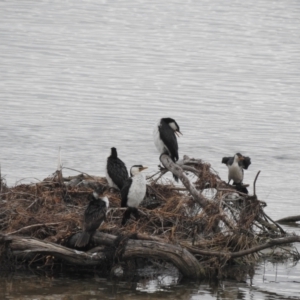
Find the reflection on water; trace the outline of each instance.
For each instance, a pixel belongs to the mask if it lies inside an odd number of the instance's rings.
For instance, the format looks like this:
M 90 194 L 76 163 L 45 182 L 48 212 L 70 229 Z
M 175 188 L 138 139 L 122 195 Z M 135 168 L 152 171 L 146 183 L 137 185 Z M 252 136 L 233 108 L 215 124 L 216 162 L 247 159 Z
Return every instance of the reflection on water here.
M 260 1 L 235 1 L 228 3 L 221 0 L 186 1 L 130 0 L 104 1 L 33 1 L 0 1 L 0 154 L 1 172 L 6 178 L 9 185 L 28 177 L 27 181 L 40 180 L 55 171 L 58 147 L 62 147 L 63 165 L 95 175 L 104 175 L 105 162 L 111 146 L 115 146 L 126 165 L 141 164 L 149 166 L 149 174 L 157 170 L 158 156 L 152 141 L 152 130 L 159 117 L 168 116 L 176 118 L 184 135 L 179 141 L 180 155 L 186 154 L 204 159 L 225 179 L 227 170 L 220 158 L 239 152 L 252 158 L 252 164 L 245 174 L 245 182 L 251 185 L 258 170 L 262 171 L 257 183 L 257 192 L 260 199 L 267 202 L 266 212 L 275 220 L 299 211 L 300 140 L 299 113 L 300 75 L 299 60 L 300 4 L 298 0 Z M 279 269 L 283 276 L 270 279 L 260 268 L 254 279 L 255 286 L 225 282 L 214 288 L 209 285 L 175 285 L 168 276 L 164 280 L 139 283 L 133 293 L 126 286 L 93 278 L 84 280 L 61 278 L 16 277 L 1 279 L 0 289 L 5 298 L 22 299 L 26 298 L 57 299 L 65 298 L 92 299 L 104 294 L 106 298 L 148 297 L 146 293 L 155 291 L 155 297 L 189 299 L 283 299 L 288 295 L 295 296 L 294 280 L 284 281 L 285 275 L 295 271 L 295 282 L 299 282 L 299 266 Z M 289 292 L 279 284 L 278 280 L 290 287 Z M 269 297 L 264 289 L 276 293 Z M 299 227 L 287 230 L 299 232 Z
M 252 284 L 249 282 L 219 281 L 211 281 L 210 283 L 200 282 L 178 282 L 170 275 L 162 275 L 155 279 L 141 279 L 136 283 L 112 281 L 94 276 L 87 277 L 63 276 L 56 277 L 46 276 L 37 276 L 30 273 L 22 273 L 6 274 L 0 273 L 0 295 L 1 299 L 56 299 L 75 299 L 77 300 L 108 299 L 180 299 L 184 300 L 191 299 L 201 299 L 205 300 L 214 299 L 240 300 L 253 299 L 272 299 L 276 300 L 291 299 L 298 299 L 299 289 L 298 287 L 299 281 L 295 281 L 300 275 L 294 276 L 291 274 L 286 278 L 284 274 L 287 270 L 280 270 L 280 265 L 271 265 L 267 264 L 262 266 L 258 271 L 258 279 Z M 279 288 L 277 287 L 280 282 L 285 284 Z M 262 277 L 264 284 L 260 282 Z
M 174 282 L 172 277 L 168 276 L 161 276 L 154 280 L 141 280 L 137 283 L 119 282 L 108 281 L 99 277 L 82 278 L 58 277 L 60 278 L 41 277 L 25 274 L 19 274 L 0 278 L 0 293 L 1 299 L 70 299 L 122 299 L 126 298 L 135 299 L 149 299 L 149 293 L 153 294 L 153 298 L 157 299 L 198 299 L 201 295 L 201 299 L 213 299 L 217 296 L 221 299 L 245 299 L 245 292 L 239 290 L 241 287 L 248 288 L 246 283 L 237 284 L 232 282 L 224 282 L 221 284 L 217 282 L 207 283 L 189 283 L 185 282 L 182 284 Z
M 264 262 L 264 264 L 259 267 L 256 273 L 253 284 L 253 290 L 257 292 L 269 293 L 276 295 L 276 294 L 293 297 L 296 299 L 299 299 L 299 291 L 300 277 L 299 268 L 300 267 L 296 268 L 297 263 L 292 262 L 288 262 L 284 264 L 275 264 Z

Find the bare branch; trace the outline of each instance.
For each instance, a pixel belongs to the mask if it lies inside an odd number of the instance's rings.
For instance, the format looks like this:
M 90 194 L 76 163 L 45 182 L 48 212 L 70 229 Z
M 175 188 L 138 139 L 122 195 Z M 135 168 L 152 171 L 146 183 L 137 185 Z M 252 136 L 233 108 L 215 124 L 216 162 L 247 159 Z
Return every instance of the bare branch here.
M 291 237 L 287 237 L 270 240 L 263 244 L 250 248 L 249 249 L 236 252 L 221 252 L 223 251 L 218 252 L 207 250 L 203 250 L 188 246 L 183 243 L 182 245 L 183 245 L 188 248 L 191 253 L 203 255 L 208 256 L 214 256 L 219 257 L 226 256 L 228 259 L 240 257 L 254 253 L 265 249 L 280 245 L 288 244 L 296 242 L 300 242 L 300 236 L 289 236 Z
M 29 230 L 33 228 L 45 226 L 51 226 L 60 224 L 62 222 L 59 222 L 55 223 L 50 223 L 40 224 L 36 224 L 24 227 L 18 230 L 8 233 L 8 235 L 12 235 L 18 233 Z
M 198 192 L 194 185 L 190 182 L 188 178 L 184 173 L 181 167 L 173 162 L 169 156 L 163 153 L 160 157 L 160 161 L 161 161 L 164 167 L 165 167 L 178 177 L 186 188 L 190 192 L 193 197 L 193 198 L 202 208 L 206 208 L 209 204 L 213 203 L 207 199 L 201 194 Z M 226 215 L 226 214 L 221 213 L 220 216 L 221 220 L 230 228 L 233 229 L 234 225 L 231 220 L 228 219 Z
M 261 171 L 259 170 L 254 180 L 253 187 L 253 194 L 256 198 L 257 197 L 256 194 L 256 182 L 259 175 Z
M 281 223 L 297 222 L 299 222 L 300 220 L 300 215 L 295 215 L 297 216 L 292 216 L 283 218 L 276 221 L 276 222 Z
M 181 167 L 173 162 L 169 156 L 165 154 L 160 155 L 160 160 L 165 168 L 166 168 L 178 177 L 186 188 L 188 189 L 195 200 L 196 202 L 204 208 L 208 205 L 209 205 L 209 200 L 208 200 L 201 195 L 196 189 L 193 184 L 192 184 L 184 173 Z

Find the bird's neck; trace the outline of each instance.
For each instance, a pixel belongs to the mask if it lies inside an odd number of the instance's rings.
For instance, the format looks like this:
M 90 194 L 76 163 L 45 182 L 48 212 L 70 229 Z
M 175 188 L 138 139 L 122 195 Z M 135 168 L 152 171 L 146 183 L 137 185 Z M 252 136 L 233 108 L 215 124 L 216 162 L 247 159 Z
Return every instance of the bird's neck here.
M 144 175 L 142 173 L 138 173 L 132 176 L 132 177 L 136 179 L 144 179 Z
M 234 159 L 233 163 L 236 164 L 238 164 L 239 159 L 237 158 L 239 157 L 235 156 Z

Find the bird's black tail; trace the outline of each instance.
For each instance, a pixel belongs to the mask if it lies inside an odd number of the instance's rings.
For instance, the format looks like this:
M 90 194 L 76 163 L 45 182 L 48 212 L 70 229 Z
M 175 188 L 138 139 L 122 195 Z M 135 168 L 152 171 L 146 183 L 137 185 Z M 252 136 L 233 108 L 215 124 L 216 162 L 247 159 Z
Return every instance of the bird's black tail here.
M 89 232 L 83 231 L 79 237 L 75 244 L 75 248 L 76 247 L 80 248 L 85 246 L 89 243 L 91 235 Z
M 172 161 L 176 164 L 176 162 L 178 159 L 178 153 L 177 156 L 175 155 L 176 156 L 172 155 L 171 157 Z M 174 174 L 173 173 L 173 177 L 176 182 L 178 182 L 178 177 Z
M 241 183 L 234 183 L 235 186 L 237 191 L 241 192 L 245 194 L 248 194 L 248 191 L 246 187 Z

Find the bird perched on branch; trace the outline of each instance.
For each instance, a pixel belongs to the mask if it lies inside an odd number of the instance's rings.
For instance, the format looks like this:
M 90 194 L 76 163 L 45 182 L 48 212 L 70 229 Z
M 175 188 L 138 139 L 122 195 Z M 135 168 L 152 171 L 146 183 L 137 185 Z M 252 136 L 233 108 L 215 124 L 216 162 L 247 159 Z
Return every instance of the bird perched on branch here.
M 131 177 L 127 179 L 121 191 L 121 207 L 128 207 L 124 214 L 122 221 L 122 225 L 125 225 L 127 221 L 130 217 L 132 212 L 136 219 L 140 218 L 139 217 L 139 213 L 137 208 L 143 200 L 146 194 L 146 181 L 144 176 L 141 172 L 148 168 L 141 165 L 135 165 L 131 167 L 130 172 Z
M 95 192 L 94 192 L 88 196 L 89 203 L 84 213 L 83 231 L 76 242 L 74 246 L 80 248 L 85 246 L 89 243 L 90 239 L 97 229 L 106 219 L 107 208 L 109 207 L 109 201 L 107 197 L 101 197 Z
M 177 161 L 179 157 L 178 152 L 178 145 L 176 135 L 179 137 L 181 133 L 180 130 L 179 126 L 175 120 L 171 118 L 162 118 L 155 127 L 153 133 L 154 143 L 160 154 L 166 154 L 170 156 L 174 163 L 175 162 Z M 179 179 L 174 175 L 173 175 L 175 180 L 177 181 Z
M 232 179 L 233 181 L 233 185 L 236 185 L 238 190 L 245 193 L 249 193 L 248 192 L 246 188 L 242 186 L 244 175 L 244 169 L 248 169 L 248 168 L 251 163 L 251 159 L 250 157 L 246 157 L 240 154 L 241 153 L 237 153 L 232 157 L 223 157 L 222 159 L 222 163 L 226 164 L 228 168 L 228 185 Z
M 121 190 L 123 186 L 125 181 L 129 178 L 128 172 L 125 164 L 122 160 L 118 158 L 117 151 L 116 147 L 112 147 L 111 150 L 111 154 L 107 159 L 106 174 L 106 178 L 110 187 L 113 187 L 118 189 Z

